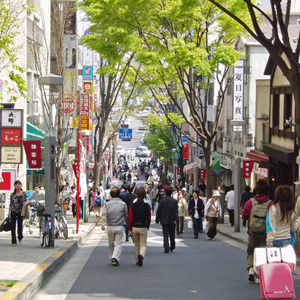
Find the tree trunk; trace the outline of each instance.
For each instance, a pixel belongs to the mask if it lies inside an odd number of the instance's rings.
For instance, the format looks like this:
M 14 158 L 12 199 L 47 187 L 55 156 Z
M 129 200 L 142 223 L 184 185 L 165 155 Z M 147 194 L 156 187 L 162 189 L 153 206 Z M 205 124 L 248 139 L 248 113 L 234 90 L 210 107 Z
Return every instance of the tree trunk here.
M 213 163 L 212 158 L 213 148 L 213 144 L 211 140 L 205 142 L 205 146 L 203 148 L 205 158 L 206 162 L 206 194 L 207 200 L 211 198 L 212 196 L 212 190 L 216 188 L 213 185 Z

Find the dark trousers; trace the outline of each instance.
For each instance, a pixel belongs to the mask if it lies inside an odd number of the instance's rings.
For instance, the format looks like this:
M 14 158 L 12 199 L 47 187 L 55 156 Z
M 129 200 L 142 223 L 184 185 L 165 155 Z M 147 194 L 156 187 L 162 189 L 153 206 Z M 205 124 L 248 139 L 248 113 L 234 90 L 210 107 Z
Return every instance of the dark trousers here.
M 247 257 L 247 268 L 249 271 L 249 268 L 253 267 L 253 263 L 254 249 L 257 247 L 265 247 L 266 243 L 266 234 L 256 234 L 252 233 L 248 238 Z
M 229 221 L 231 225 L 234 225 L 234 210 L 232 209 L 233 210 L 229 209 L 228 208 L 229 217 Z
M 193 217 L 193 224 L 194 236 L 198 236 L 198 233 L 203 231 L 202 217 L 199 217 L 199 219 L 197 219 Z
M 207 217 L 208 225 L 209 223 L 209 228 L 207 232 L 207 236 L 212 239 L 213 238 L 216 236 L 217 232 L 217 228 L 218 218 L 216 217 Z
M 126 221 L 125 231 L 126 237 L 126 241 L 129 241 L 130 240 L 129 236 L 129 232 L 128 219 Z
M 16 221 L 18 221 L 18 240 L 22 240 L 23 238 L 23 218 L 21 215 L 21 213 L 19 213 L 12 211 L 11 214 L 12 229 L 11 232 L 12 244 L 17 244 L 16 235 Z
M 72 204 L 72 210 L 73 216 L 75 219 L 76 215 L 76 204 Z
M 183 234 L 184 222 L 184 216 L 180 216 L 179 219 L 179 223 L 178 221 L 176 225 L 177 231 L 177 235 Z
M 171 251 L 175 249 L 175 224 L 170 224 L 172 225 L 162 225 L 163 233 L 164 242 L 164 246 L 165 252 L 169 252 L 170 249 Z M 170 248 L 169 245 L 169 236 L 170 238 Z
M 80 199 L 80 218 L 83 219 L 83 210 L 84 200 Z

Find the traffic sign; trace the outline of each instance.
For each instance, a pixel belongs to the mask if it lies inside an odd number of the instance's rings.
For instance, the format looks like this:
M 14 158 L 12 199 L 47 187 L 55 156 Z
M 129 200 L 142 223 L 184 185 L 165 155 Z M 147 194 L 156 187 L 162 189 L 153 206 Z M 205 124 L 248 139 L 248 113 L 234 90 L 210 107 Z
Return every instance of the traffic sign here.
M 188 138 L 186 136 L 182 136 L 182 143 L 183 145 L 188 144 Z
M 120 128 L 119 131 L 119 138 L 123 140 L 124 139 L 132 139 L 132 129 L 126 128 Z

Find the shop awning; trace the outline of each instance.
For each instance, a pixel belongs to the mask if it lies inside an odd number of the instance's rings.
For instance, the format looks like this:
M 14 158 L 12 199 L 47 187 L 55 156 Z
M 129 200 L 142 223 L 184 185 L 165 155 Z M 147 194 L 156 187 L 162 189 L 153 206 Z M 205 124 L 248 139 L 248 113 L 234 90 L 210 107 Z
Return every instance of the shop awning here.
M 257 162 L 265 161 L 267 162 L 269 161 L 269 157 L 263 152 L 259 150 L 252 150 L 246 153 L 246 155 L 247 158 L 254 160 Z
M 229 170 L 224 168 L 220 167 L 221 168 L 213 169 L 213 173 L 216 175 L 218 175 L 224 172 L 229 171 Z
M 27 133 L 26 138 L 29 139 L 37 139 L 42 141 L 41 144 L 43 148 L 44 146 L 44 142 L 45 132 L 40 129 L 34 125 L 29 122 L 27 122 L 26 125 Z
M 185 165 L 183 169 L 183 172 L 189 175 L 194 174 L 194 162 L 191 163 L 186 165 Z
M 214 151 L 212 155 L 213 163 L 213 170 L 220 168 L 221 168 L 220 164 L 220 160 L 221 154 L 216 151 Z M 202 167 L 202 168 L 206 168 L 206 162 L 203 158 Z

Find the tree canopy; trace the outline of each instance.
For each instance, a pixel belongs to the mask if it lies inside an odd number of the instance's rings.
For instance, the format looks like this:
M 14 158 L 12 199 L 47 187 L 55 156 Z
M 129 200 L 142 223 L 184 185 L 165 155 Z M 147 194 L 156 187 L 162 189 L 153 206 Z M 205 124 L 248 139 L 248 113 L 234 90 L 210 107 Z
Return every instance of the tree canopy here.
M 21 74 L 25 71 L 25 68 L 18 64 L 18 55 L 20 50 L 23 45 L 19 46 L 16 42 L 16 38 L 20 33 L 20 29 L 23 24 L 24 19 L 22 16 L 26 11 L 30 11 L 32 9 L 21 0 L 0 0 L 0 69 L 1 79 L 6 78 L 3 83 L 4 87 L 3 88 L 4 92 L 9 95 L 9 100 L 16 101 L 18 96 L 26 97 L 26 83 Z

